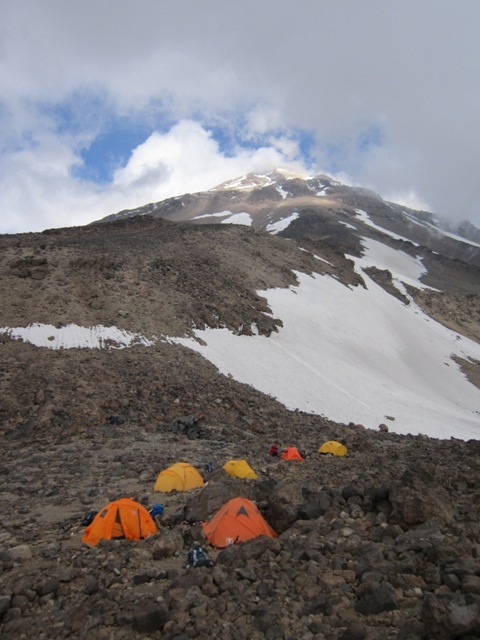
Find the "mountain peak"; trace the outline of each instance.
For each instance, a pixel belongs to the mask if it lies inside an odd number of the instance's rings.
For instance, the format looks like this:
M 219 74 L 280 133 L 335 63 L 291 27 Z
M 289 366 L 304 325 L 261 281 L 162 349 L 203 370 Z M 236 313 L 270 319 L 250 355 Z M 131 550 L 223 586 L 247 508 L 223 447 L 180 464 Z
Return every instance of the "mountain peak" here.
M 261 187 L 266 187 L 277 183 L 287 179 L 300 179 L 305 181 L 314 177 L 313 175 L 302 172 L 298 170 L 287 167 L 275 167 L 255 172 L 250 172 L 239 177 L 224 182 L 210 189 L 210 191 L 217 191 L 234 189 L 239 190 L 250 190 Z

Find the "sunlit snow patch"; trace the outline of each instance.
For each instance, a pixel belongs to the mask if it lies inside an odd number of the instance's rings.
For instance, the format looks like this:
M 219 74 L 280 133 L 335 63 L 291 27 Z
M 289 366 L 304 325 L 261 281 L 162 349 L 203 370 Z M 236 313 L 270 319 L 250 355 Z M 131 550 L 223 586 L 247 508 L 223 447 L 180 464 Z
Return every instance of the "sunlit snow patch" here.
M 388 230 L 374 223 L 370 218 L 367 212 L 359 209 L 355 209 L 356 214 L 356 218 L 360 219 L 363 223 L 380 232 L 395 239 L 404 241 L 409 242 L 415 246 L 420 246 L 418 243 L 414 242 L 409 239 L 405 237 Z
M 342 225 L 343 225 L 348 228 L 356 231 L 357 229 L 357 227 L 346 222 L 342 221 L 339 220 L 338 223 Z
M 221 224 L 234 224 L 238 225 L 251 226 L 252 222 L 252 218 L 249 214 L 245 212 L 240 212 L 242 213 L 233 214 L 229 217 L 223 220 L 222 220 Z
M 232 181 L 228 181 L 209 190 L 211 191 L 224 190 L 228 189 L 247 190 L 253 189 L 257 187 L 265 187 L 274 184 L 272 178 L 267 174 L 247 174 Z
M 196 220 L 210 218 L 224 218 L 221 222 L 221 224 L 234 224 L 247 226 L 251 226 L 252 222 L 252 217 L 247 212 L 234 213 L 230 211 L 226 210 L 227 211 L 218 212 L 214 213 L 204 214 L 192 218 L 192 220 Z
M 276 189 L 279 194 L 281 195 L 282 199 L 286 199 L 287 197 L 293 195 L 289 192 L 285 191 L 282 187 L 277 185 Z
M 192 220 L 196 220 L 214 217 L 224 217 L 233 215 L 231 211 L 226 210 L 224 211 L 204 214 L 197 216 L 193 217 Z
M 319 256 L 314 254 L 314 258 L 327 264 L 333 267 L 334 265 L 330 262 Z
M 294 212 L 289 216 L 275 222 L 269 223 L 266 228 L 266 231 L 270 232 L 273 236 L 284 230 L 295 220 L 299 217 L 299 212 Z
M 364 247 L 364 255 L 360 258 L 349 256 L 354 262 L 357 268 L 364 269 L 371 267 L 390 271 L 394 280 L 400 283 L 404 283 L 421 289 L 432 288 L 420 282 L 420 277 L 428 272 L 419 257 L 414 258 L 402 251 L 396 250 L 388 246 L 369 238 L 362 238 L 362 243 Z
M 117 328 L 113 326 L 107 327 L 100 325 L 89 327 L 82 327 L 74 324 L 58 327 L 48 324 L 34 323 L 24 327 L 0 327 L 0 334 L 7 334 L 13 339 L 29 343 L 38 347 L 45 347 L 51 349 L 89 348 L 94 349 L 117 349 L 131 347 L 136 345 L 151 346 L 156 343 L 156 338 L 149 339 L 142 335 Z

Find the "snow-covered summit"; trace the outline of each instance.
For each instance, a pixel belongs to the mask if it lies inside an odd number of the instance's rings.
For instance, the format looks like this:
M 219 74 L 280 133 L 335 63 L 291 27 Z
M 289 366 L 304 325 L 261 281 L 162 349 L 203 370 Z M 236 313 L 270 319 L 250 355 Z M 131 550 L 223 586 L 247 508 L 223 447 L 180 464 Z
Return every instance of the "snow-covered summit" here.
M 241 176 L 222 183 L 209 190 L 212 191 L 219 191 L 232 189 L 247 190 L 251 190 L 257 188 L 262 188 L 282 183 L 285 180 L 300 180 L 307 181 L 313 179 L 315 176 L 289 168 L 283 167 L 275 167 L 275 168 L 257 172 L 250 172 Z

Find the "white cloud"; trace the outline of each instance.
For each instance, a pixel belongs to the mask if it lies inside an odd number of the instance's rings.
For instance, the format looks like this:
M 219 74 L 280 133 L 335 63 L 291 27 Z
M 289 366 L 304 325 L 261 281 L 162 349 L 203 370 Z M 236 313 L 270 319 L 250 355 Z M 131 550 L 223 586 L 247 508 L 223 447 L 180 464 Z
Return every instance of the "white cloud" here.
M 8 213 L 0 221 L 0 231 L 5 233 L 44 229 L 49 227 L 81 225 L 126 208 L 133 208 L 173 196 L 210 188 L 234 176 L 276 165 L 288 164 L 302 167 L 295 159 L 296 145 L 286 146 L 282 143 L 251 150 L 239 148 L 235 155 L 225 156 L 209 132 L 196 122 L 184 120 L 165 133 L 156 132 L 134 150 L 126 166 L 116 171 L 112 183 L 101 186 L 75 178 L 71 170 L 82 161 L 75 151 L 78 141 L 72 137 L 45 136 L 37 140 L 35 148 L 9 155 L 9 162 L 2 163 L 0 201 L 2 210 Z M 275 146 L 285 147 L 284 153 Z
M 397 203 L 406 207 L 412 209 L 420 211 L 431 211 L 431 206 L 427 202 L 418 196 L 418 194 L 413 191 L 406 192 L 396 192 L 388 194 L 383 194 L 384 199 L 388 201 Z
M 54 128 L 55 113 L 46 116 L 38 105 L 63 103 L 84 95 L 101 96 L 115 115 L 133 113 L 149 122 L 160 111 L 172 122 L 192 121 L 237 129 L 237 138 L 252 141 L 278 131 L 272 143 L 281 155 L 294 153 L 295 139 L 288 133 L 300 129 L 314 132 L 317 165 L 325 167 L 334 155 L 334 169 L 348 173 L 354 181 L 384 193 L 414 192 L 437 212 L 479 221 L 480 188 L 477 175 L 480 134 L 477 124 L 480 102 L 478 78 L 480 4 L 475 0 L 423 0 L 405 0 L 400 4 L 371 0 L 352 2 L 305 0 L 300 3 L 279 3 L 273 0 L 226 3 L 221 0 L 178 0 L 174 3 L 158 0 L 143 0 L 140 8 L 134 0 L 73 1 L 3 0 L 0 6 L 0 83 L 3 89 L 0 105 L 0 164 L 9 177 L 1 179 L 1 206 L 8 204 L 12 222 L 16 218 L 28 226 L 28 209 L 49 224 L 65 224 L 61 211 L 71 211 L 71 218 L 77 220 L 118 208 L 110 188 L 76 183 L 69 174 L 77 158 L 59 158 L 67 174 L 61 183 L 59 171 L 53 180 L 45 167 L 47 151 L 43 142 L 30 146 L 32 167 L 23 155 L 22 172 L 10 167 L 20 162 L 16 154 L 33 135 L 57 136 L 66 154 L 78 154 L 80 140 L 65 142 L 65 132 Z M 166 168 L 131 157 L 131 175 L 119 173 L 115 179 L 129 181 L 133 192 L 119 191 L 137 204 L 144 185 L 173 180 Z M 86 123 L 82 133 L 85 140 L 102 130 L 102 114 L 89 109 L 86 102 L 79 111 Z M 260 159 L 255 152 L 232 151 L 240 166 L 249 158 L 256 162 Z M 377 126 L 381 134 L 373 144 L 363 144 L 362 135 Z M 145 141 L 145 157 L 153 152 L 155 138 Z M 33 177 L 40 171 L 46 179 L 42 187 Z M 175 174 L 182 175 L 182 162 L 177 158 Z M 225 162 L 234 177 L 237 163 Z M 65 202 L 48 189 L 65 194 Z M 191 170 L 198 170 L 193 160 L 188 165 Z

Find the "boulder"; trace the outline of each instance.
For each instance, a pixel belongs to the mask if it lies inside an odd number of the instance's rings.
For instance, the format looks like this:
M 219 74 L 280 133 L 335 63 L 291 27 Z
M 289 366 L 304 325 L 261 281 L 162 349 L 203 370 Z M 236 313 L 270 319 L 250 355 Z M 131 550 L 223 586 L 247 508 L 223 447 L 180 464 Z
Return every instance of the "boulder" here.
M 160 537 L 154 541 L 152 553 L 154 560 L 158 560 L 174 556 L 177 553 L 183 552 L 184 548 L 184 543 L 183 538 L 179 530 L 174 529 L 170 531 L 163 530 Z
M 162 629 L 168 619 L 168 612 L 166 608 L 159 604 L 150 604 L 134 609 L 132 617 L 132 625 L 135 631 L 148 634 Z
M 193 523 L 207 520 L 227 502 L 234 497 L 243 497 L 254 500 L 256 491 L 255 484 L 251 481 L 238 478 L 230 477 L 222 470 L 222 474 L 211 480 L 200 490 L 192 497 L 188 500 L 185 510 L 185 518 L 187 522 Z
M 375 586 L 362 596 L 355 607 L 356 611 L 366 616 L 373 614 L 377 614 L 384 611 L 391 611 L 397 609 L 398 607 L 394 588 L 388 583 L 384 583 Z
M 287 482 L 281 485 L 277 485 L 268 496 L 268 502 L 266 512 L 266 519 L 273 528 L 279 534 L 286 530 L 295 522 L 299 519 L 299 510 L 298 505 L 304 503 L 301 487 L 297 483 Z M 293 464 L 287 462 L 283 464 Z
M 478 603 L 467 604 L 463 596 L 445 594 L 437 596 L 430 593 L 424 601 L 421 613 L 421 619 L 429 633 L 433 637 L 437 640 L 449 640 L 449 639 L 468 635 L 476 637 L 480 634 L 480 607 Z
M 32 558 L 32 554 L 30 546 L 22 544 L 11 548 L 8 551 L 8 557 L 14 562 L 30 560 Z
M 325 514 L 331 506 L 331 500 L 329 496 L 326 492 L 319 492 L 316 496 L 312 497 L 309 501 L 302 504 L 298 507 L 297 514 L 299 519 L 307 520 L 316 519 Z
M 451 494 L 438 483 L 423 483 L 417 476 L 414 480 L 410 480 L 409 484 L 398 483 L 389 491 L 389 499 L 392 504 L 392 511 L 389 521 L 397 523 L 406 528 L 423 523 L 430 519 L 435 518 L 446 524 L 451 524 L 454 518 L 455 511 Z

